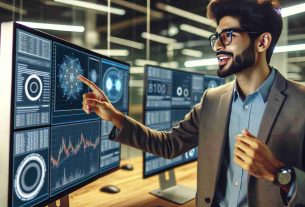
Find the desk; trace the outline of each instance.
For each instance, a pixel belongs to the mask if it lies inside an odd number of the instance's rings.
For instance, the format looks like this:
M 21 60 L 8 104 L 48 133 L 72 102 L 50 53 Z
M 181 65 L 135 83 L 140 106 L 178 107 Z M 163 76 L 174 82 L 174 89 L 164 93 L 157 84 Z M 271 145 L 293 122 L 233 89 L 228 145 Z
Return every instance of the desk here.
M 134 166 L 134 170 L 130 171 L 120 170 L 114 172 L 93 182 L 82 188 L 70 194 L 70 207 L 159 207 L 157 206 L 164 207 L 195 207 L 195 199 L 183 205 L 178 205 L 149 194 L 150 191 L 159 187 L 159 180 L 158 176 L 153 176 L 144 180 L 142 177 L 142 158 L 140 157 L 128 160 L 122 160 L 121 164 L 129 163 Z M 197 162 L 193 162 L 188 164 L 175 168 L 176 179 L 178 184 L 184 185 L 196 189 L 196 172 Z M 98 191 L 100 187 L 108 184 L 113 184 L 119 187 L 122 190 L 116 194 L 109 194 Z

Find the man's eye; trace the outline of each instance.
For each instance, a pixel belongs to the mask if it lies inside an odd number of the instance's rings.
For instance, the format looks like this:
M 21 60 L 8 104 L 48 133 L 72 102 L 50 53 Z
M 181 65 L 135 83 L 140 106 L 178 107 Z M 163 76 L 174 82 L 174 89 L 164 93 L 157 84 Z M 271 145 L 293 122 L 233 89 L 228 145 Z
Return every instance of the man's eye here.
M 231 33 L 230 32 L 226 32 L 225 35 L 226 37 L 230 37 L 231 35 Z

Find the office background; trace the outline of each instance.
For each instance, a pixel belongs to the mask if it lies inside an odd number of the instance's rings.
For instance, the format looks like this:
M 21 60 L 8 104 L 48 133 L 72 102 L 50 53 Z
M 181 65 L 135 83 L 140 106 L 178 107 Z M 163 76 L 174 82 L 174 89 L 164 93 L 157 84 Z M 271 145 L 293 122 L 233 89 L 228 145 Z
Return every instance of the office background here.
M 215 74 L 217 67 L 215 63 L 215 55 L 209 45 L 207 37 L 215 30 L 215 25 L 205 18 L 208 0 L 97 0 L 83 1 L 73 0 L 0 0 L 0 21 L 18 21 L 56 36 L 73 43 L 129 63 L 131 67 L 130 86 L 130 115 L 142 122 L 143 78 L 144 65 L 148 64 L 197 72 L 205 74 Z M 300 10 L 298 14 L 292 14 L 285 10 L 284 27 L 281 39 L 277 46 L 285 46 L 289 45 L 295 47 L 278 47 L 272 59 L 272 65 L 278 68 L 287 77 L 298 82 L 305 82 L 305 20 L 305 0 L 281 0 L 282 8 L 289 8 L 294 12 Z M 122 159 L 142 155 L 141 151 L 122 146 Z M 290 7 L 298 4 L 297 8 Z

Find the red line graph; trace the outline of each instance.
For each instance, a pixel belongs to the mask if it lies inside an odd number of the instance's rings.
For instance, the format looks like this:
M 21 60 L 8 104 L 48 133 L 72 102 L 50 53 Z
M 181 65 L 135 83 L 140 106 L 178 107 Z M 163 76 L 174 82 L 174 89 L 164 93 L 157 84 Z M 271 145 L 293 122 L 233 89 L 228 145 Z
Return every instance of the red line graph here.
M 66 141 L 64 137 L 62 137 L 61 144 L 60 148 L 56 157 L 51 156 L 51 161 L 53 165 L 53 167 L 59 167 L 62 162 L 66 159 L 70 157 L 70 156 L 77 155 L 79 151 L 83 149 L 85 151 L 90 148 L 94 149 L 94 151 L 99 144 L 100 140 L 100 139 L 98 136 L 95 141 L 96 142 L 93 142 L 85 138 L 83 134 L 81 134 L 80 139 L 76 145 L 74 147 L 71 141 L 71 139 L 70 138 L 67 144 Z

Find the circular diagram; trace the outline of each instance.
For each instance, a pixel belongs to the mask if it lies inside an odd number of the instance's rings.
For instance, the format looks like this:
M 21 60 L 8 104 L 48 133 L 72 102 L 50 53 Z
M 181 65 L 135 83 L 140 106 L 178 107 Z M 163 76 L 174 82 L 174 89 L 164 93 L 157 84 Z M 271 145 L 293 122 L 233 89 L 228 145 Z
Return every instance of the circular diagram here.
M 196 150 L 194 148 L 189 151 L 185 153 L 185 158 L 188 159 L 194 158 Z
M 40 191 L 43 186 L 46 174 L 46 165 L 44 160 L 43 157 L 36 153 L 29 155 L 23 159 L 18 168 L 16 172 L 14 184 L 16 194 L 20 200 L 27 201 L 32 199 L 36 197 Z
M 194 148 L 192 149 L 187 153 L 189 153 L 189 157 L 192 158 L 196 155 L 195 154 L 196 150 Z
M 106 95 L 111 102 L 114 103 L 118 102 L 121 98 L 123 94 L 123 82 L 122 84 L 123 77 L 123 73 L 118 70 L 118 69 L 114 67 L 110 67 L 106 72 L 104 75 L 103 80 L 103 89 L 106 94 Z
M 83 90 L 83 86 L 82 82 L 78 81 L 77 76 L 80 75 L 84 75 L 84 71 L 81 67 L 80 62 L 78 58 L 72 58 L 66 55 L 65 55 L 62 63 L 59 67 L 58 75 L 59 85 L 60 89 L 62 90 L 63 96 L 67 101 L 70 100 L 77 100 L 79 97 L 82 90 Z
M 217 87 L 217 83 L 213 80 L 211 80 L 208 84 L 208 88 L 212 88 Z
M 90 80 L 94 82 L 95 83 L 97 83 L 98 77 L 97 71 L 95 69 L 91 69 L 90 73 L 89 74 Z
M 176 93 L 178 96 L 182 96 L 183 92 L 182 86 L 181 88 L 180 85 L 178 88 L 177 86 Z
M 43 85 L 41 80 L 37 75 L 33 74 L 29 76 L 28 76 L 27 80 L 26 78 L 24 89 L 25 87 L 25 93 L 27 98 L 32 101 L 36 101 L 41 97 L 43 88 Z
M 189 95 L 189 91 L 186 87 L 183 91 L 183 93 L 184 97 L 188 97 Z

